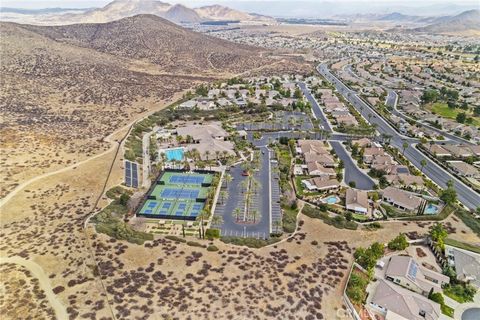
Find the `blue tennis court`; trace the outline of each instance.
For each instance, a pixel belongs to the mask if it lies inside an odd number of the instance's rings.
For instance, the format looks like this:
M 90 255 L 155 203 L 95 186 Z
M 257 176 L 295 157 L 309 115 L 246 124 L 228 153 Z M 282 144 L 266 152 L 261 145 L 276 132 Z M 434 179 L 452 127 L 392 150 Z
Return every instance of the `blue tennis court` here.
M 163 202 L 162 209 L 169 209 L 171 207 L 171 203 L 169 202 L 165 202 L 164 204 Z
M 171 188 L 167 188 L 162 191 L 162 192 L 160 196 L 163 198 L 182 199 L 195 199 L 198 197 L 200 190 L 182 189 Z
M 157 206 L 158 203 L 154 201 L 153 201 L 149 203 L 148 206 L 149 208 L 153 208 Z
M 203 183 L 204 181 L 204 177 L 202 176 L 194 176 L 176 175 L 172 175 L 169 180 L 170 183 L 179 184 L 197 184 L 199 185 Z

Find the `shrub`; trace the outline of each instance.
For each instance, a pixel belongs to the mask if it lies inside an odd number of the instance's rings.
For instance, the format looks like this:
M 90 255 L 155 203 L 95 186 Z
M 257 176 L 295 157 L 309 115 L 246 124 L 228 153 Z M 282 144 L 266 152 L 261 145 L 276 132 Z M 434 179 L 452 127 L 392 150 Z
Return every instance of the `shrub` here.
M 398 251 L 406 249 L 409 245 L 409 244 L 405 235 L 403 233 L 401 234 L 400 234 L 395 238 L 391 240 L 388 244 L 388 248 L 391 250 L 396 250 Z
M 186 244 L 193 247 L 200 247 L 205 248 L 205 246 L 197 242 L 193 241 L 187 241 Z
M 220 230 L 218 229 L 210 228 L 205 231 L 205 237 L 210 240 L 217 238 L 220 238 Z
M 231 237 L 221 237 L 220 240 L 225 243 L 230 244 L 232 244 L 242 246 L 246 246 L 252 248 L 260 248 L 277 242 L 281 239 L 273 237 L 272 237 L 266 240 L 262 239 L 249 238 Z
M 218 251 L 219 250 L 217 246 L 213 245 L 209 245 L 207 248 L 207 251 L 214 252 Z
M 175 236 L 171 235 L 167 235 L 166 237 L 165 235 L 165 238 L 176 242 L 186 243 L 187 241 L 185 239 Z

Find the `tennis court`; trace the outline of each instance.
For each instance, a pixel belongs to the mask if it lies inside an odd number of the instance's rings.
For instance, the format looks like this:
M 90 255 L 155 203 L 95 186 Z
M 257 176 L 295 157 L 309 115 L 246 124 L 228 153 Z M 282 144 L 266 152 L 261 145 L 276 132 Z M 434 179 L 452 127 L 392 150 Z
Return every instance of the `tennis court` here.
M 143 205 L 137 214 L 149 218 L 173 219 L 184 220 L 195 220 L 205 206 L 204 202 L 208 195 L 210 188 L 205 186 L 206 181 L 212 181 L 212 175 L 208 174 L 170 172 L 166 172 L 160 177 L 161 184 L 156 184 Z

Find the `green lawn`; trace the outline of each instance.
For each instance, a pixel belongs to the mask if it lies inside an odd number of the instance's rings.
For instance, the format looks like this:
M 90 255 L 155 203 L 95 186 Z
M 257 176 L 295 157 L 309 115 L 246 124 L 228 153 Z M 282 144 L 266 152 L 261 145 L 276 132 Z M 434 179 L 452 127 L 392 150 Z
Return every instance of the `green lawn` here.
M 448 238 L 444 240 L 445 244 L 457 247 L 462 249 L 471 251 L 480 254 L 480 247 L 466 243 L 455 240 Z
M 441 306 L 441 312 L 445 315 L 452 318 L 454 317 L 454 309 L 444 304 L 442 305 Z
M 449 108 L 447 104 L 438 102 L 433 104 L 429 107 L 431 111 L 440 116 L 445 118 L 449 118 L 455 120 L 457 115 L 458 114 L 463 112 L 467 113 L 467 116 L 472 117 L 472 113 L 469 111 L 458 108 L 453 109 Z M 480 117 L 473 117 L 474 121 L 473 121 L 472 125 L 480 126 Z

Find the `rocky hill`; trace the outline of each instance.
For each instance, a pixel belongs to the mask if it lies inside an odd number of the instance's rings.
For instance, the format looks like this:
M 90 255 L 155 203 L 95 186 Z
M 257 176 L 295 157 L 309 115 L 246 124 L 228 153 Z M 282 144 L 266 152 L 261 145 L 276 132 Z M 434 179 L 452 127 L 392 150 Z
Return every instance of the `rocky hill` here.
M 266 17 L 259 15 L 246 13 L 226 7 L 217 5 L 208 6 L 192 9 L 180 4 L 171 5 L 171 4 L 155 0 L 115 0 L 101 8 L 97 8 L 81 12 L 66 13 L 60 12 L 48 12 L 48 14 L 29 14 L 27 11 L 25 14 L 5 12 L 1 12 L 0 18 L 4 21 L 42 25 L 57 25 L 87 23 L 105 23 L 140 14 L 152 14 L 166 19 L 175 23 L 195 23 L 214 20 L 219 21 L 231 20 L 250 21 L 274 21 L 273 18 Z
M 413 29 L 418 32 L 435 33 L 455 34 L 476 35 L 480 34 L 480 10 L 470 10 L 461 13 L 457 15 L 448 17 L 443 17 L 438 19 L 433 23 L 424 27 Z
M 0 107 L 2 111 L 2 133 L 0 137 L 2 172 L 2 192 L 9 192 L 16 184 L 30 176 L 64 166 L 68 163 L 79 160 L 79 154 L 86 156 L 96 153 L 104 147 L 103 138 L 142 113 L 155 106 L 159 107 L 186 89 L 190 89 L 200 82 L 211 81 L 270 64 L 270 59 L 262 58 L 259 49 L 239 45 L 193 32 L 153 15 L 141 15 L 103 24 L 82 24 L 53 27 L 0 23 L 2 58 L 0 66 Z M 32 159 L 31 153 L 43 155 Z

